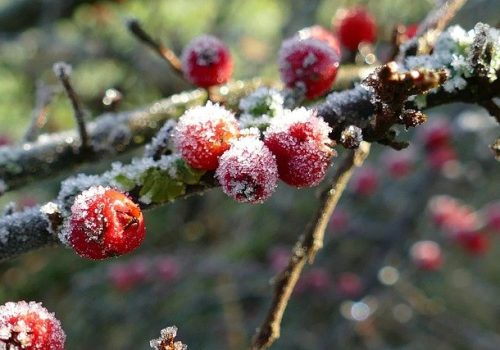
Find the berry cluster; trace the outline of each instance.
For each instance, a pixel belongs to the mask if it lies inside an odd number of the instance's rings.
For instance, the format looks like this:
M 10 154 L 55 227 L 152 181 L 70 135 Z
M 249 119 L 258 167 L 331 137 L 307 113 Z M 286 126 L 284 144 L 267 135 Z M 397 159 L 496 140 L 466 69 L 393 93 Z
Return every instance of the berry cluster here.
M 323 178 L 334 154 L 328 134 L 331 130 L 327 124 L 312 111 L 301 108 L 292 111 L 284 110 L 268 120 L 270 125 L 261 133 L 257 128 L 240 129 L 233 114 L 221 106 L 208 102 L 206 106 L 189 109 L 180 119 L 174 133 L 175 146 L 187 163 L 195 169 L 208 170 L 216 170 L 215 174 L 225 193 L 239 202 L 252 203 L 259 203 L 269 198 L 275 189 L 278 177 L 286 183 L 296 187 L 310 187 L 318 184 Z
M 23 349 L 28 350 L 64 350 L 65 334 L 59 321 L 55 318 L 54 314 L 46 310 L 40 303 L 20 301 L 21 302 L 8 302 L 0 307 L 0 349 L 19 350 Z
M 76 197 L 71 208 L 71 214 L 60 234 L 60 239 L 75 250 L 80 256 L 91 259 L 102 259 L 127 253 L 138 247 L 143 241 L 145 234 L 144 220 L 140 208 L 124 194 L 116 190 L 99 186 L 94 186 L 83 192 Z

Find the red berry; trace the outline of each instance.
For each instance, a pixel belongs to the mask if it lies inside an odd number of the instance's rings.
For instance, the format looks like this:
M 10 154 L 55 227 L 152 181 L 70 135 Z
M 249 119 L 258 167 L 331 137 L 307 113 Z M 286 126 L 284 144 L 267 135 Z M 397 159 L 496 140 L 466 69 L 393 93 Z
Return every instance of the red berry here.
M 420 132 L 420 138 L 422 139 L 424 146 L 428 152 L 434 150 L 449 147 L 452 137 L 452 131 L 451 127 L 449 123 L 446 119 L 435 119 L 430 123 L 422 128 Z
M 490 203 L 485 209 L 486 224 L 488 228 L 492 229 L 492 230 L 500 232 L 500 202 L 496 202 L 494 203 Z
M 341 51 L 339 42 L 337 38 L 334 34 L 323 27 L 318 25 L 313 26 L 301 29 L 297 34 L 299 38 L 303 40 L 311 38 L 324 42 L 336 53 L 339 58 L 341 57 Z
M 345 297 L 352 298 L 356 298 L 360 296 L 363 288 L 363 284 L 361 278 L 357 275 L 353 273 L 349 272 L 344 272 L 338 277 L 336 285 L 337 292 L 341 295 Z
M 386 152 L 383 156 L 383 160 L 390 176 L 397 179 L 405 177 L 411 173 L 413 166 L 414 160 L 414 156 L 412 152 L 406 151 L 391 151 Z
M 363 8 L 361 7 L 354 7 L 356 8 L 344 9 L 338 11 L 334 19 L 334 26 L 338 34 L 341 44 L 348 49 L 352 51 L 356 51 L 360 43 L 364 42 L 373 43 L 376 39 L 376 23 L 374 17 Z
M 227 82 L 231 76 L 233 68 L 233 63 L 231 55 L 228 49 L 222 41 L 215 37 L 207 35 L 203 35 L 194 39 L 187 45 L 182 54 L 182 69 L 187 80 L 199 87 L 208 87 L 221 84 Z
M 229 150 L 224 153 L 220 159 L 219 166 L 216 171 L 216 176 L 220 183 L 224 192 L 229 196 L 239 202 L 248 203 L 261 203 L 270 197 L 274 191 L 277 185 L 278 174 L 275 156 L 271 152 L 259 139 L 250 136 L 248 137 L 243 137 L 233 142 Z
M 71 209 L 71 216 L 61 235 L 61 240 L 73 248 L 80 256 L 91 259 L 102 259 L 127 253 L 137 248 L 143 241 L 145 234 L 144 220 L 140 208 L 124 194 L 118 191 L 100 186 L 96 186 L 88 189 L 76 197 Z
M 351 187 L 354 193 L 361 196 L 369 196 L 373 195 L 379 186 L 379 177 L 376 169 L 370 166 L 365 166 L 357 170 L 351 182 Z
M 210 170 L 215 170 L 219 162 L 219 158 L 225 151 L 229 149 L 231 139 L 237 137 L 239 133 L 237 121 L 232 113 L 219 105 L 208 102 L 205 106 L 195 107 L 186 111 L 179 121 L 175 129 L 174 136 L 174 142 L 177 149 L 188 164 L 195 169 Z
M 437 170 L 441 170 L 446 165 L 450 162 L 455 161 L 457 158 L 455 150 L 450 146 L 446 146 L 435 149 L 428 152 L 426 158 L 428 162 L 431 167 Z
M 484 233 L 480 231 L 468 230 L 462 230 L 464 231 L 456 232 L 455 236 L 457 243 L 469 253 L 475 255 L 482 255 L 488 251 L 490 247 L 490 242 L 488 237 Z
M 416 35 L 418 28 L 418 24 L 410 24 L 405 27 L 405 29 L 404 33 L 407 39 L 412 39 Z
M 20 301 L 21 302 L 8 302 L 0 307 L 0 349 L 17 350 L 25 349 L 28 350 L 63 350 L 66 336 L 59 321 L 54 317 L 56 316 L 43 307 L 41 303 Z
M 124 291 L 128 290 L 132 288 L 139 283 L 145 280 L 147 276 L 148 272 L 148 267 L 146 263 L 143 259 L 138 259 L 127 263 L 113 264 L 110 268 L 109 273 L 109 277 L 113 285 L 116 289 Z
M 300 38 L 294 37 L 283 42 L 279 54 L 278 65 L 279 63 L 281 77 L 286 86 L 293 88 L 298 87 L 303 89 L 307 98 L 312 99 L 321 96 L 329 91 L 336 76 L 339 65 L 339 56 L 327 43 L 313 38 L 301 40 Z
M 440 195 L 432 198 L 429 203 L 429 209 L 432 219 L 437 226 L 444 230 L 449 234 L 453 234 L 458 231 L 467 231 L 476 229 L 480 224 L 478 215 L 474 210 L 451 196 Z
M 332 143 L 328 136 L 331 130 L 327 123 L 321 118 L 316 116 L 315 112 L 304 108 L 300 108 L 292 111 L 286 111 L 283 115 L 273 118 L 270 125 L 264 134 L 265 138 L 264 142 L 271 151 L 276 157 L 280 179 L 291 186 L 300 187 L 310 187 L 319 184 L 325 175 L 331 160 L 335 153 L 331 146 Z
M 414 244 L 411 248 L 410 253 L 411 258 L 416 267 L 422 270 L 433 271 L 438 270 L 442 266 L 443 260 L 441 249 L 439 245 L 435 242 L 431 241 L 419 241 Z

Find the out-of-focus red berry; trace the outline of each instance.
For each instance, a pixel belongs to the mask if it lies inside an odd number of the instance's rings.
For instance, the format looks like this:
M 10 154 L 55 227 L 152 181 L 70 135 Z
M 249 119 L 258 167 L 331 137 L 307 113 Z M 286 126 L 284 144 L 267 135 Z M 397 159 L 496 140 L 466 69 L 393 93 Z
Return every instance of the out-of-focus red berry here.
M 407 39 L 412 39 L 416 35 L 418 28 L 418 24 L 410 24 L 405 27 L 405 29 L 404 33 Z
M 303 278 L 304 287 L 309 290 L 317 292 L 325 292 L 329 290 L 331 286 L 331 278 L 327 270 L 317 267 L 318 268 L 313 268 L 305 272 Z
M 341 43 L 343 46 L 352 51 L 356 51 L 360 43 L 365 42 L 370 43 L 374 43 L 376 39 L 377 31 L 375 18 L 365 9 L 362 7 L 353 7 L 355 8 L 342 9 L 337 12 L 333 20 L 333 26 L 337 33 Z
M 500 232 L 500 202 L 494 202 L 496 203 L 491 203 L 485 207 L 485 216 L 486 224 L 488 228 L 495 231 Z
M 439 170 L 443 168 L 448 163 L 456 160 L 457 156 L 454 148 L 450 146 L 444 146 L 439 148 L 430 150 L 426 155 L 426 158 L 430 166 L 434 169 Z
M 444 195 L 439 195 L 431 198 L 428 205 L 428 209 L 434 224 L 444 230 L 448 234 L 453 234 L 458 231 L 466 231 L 475 230 L 480 225 L 480 221 L 479 217 L 475 211 L 460 201 L 450 196 Z
M 124 194 L 116 190 L 100 186 L 96 186 L 88 189 L 76 197 L 71 209 L 71 216 L 60 237 L 62 241 L 72 247 L 80 256 L 91 259 L 102 259 L 127 253 L 137 248 L 143 241 L 145 234 L 144 220 L 140 208 Z
M 363 284 L 361 278 L 356 274 L 349 272 L 345 272 L 340 274 L 336 282 L 336 289 L 339 294 L 344 297 L 351 298 L 356 298 L 360 296 L 363 288 Z
M 327 43 L 313 38 L 302 39 L 294 37 L 283 42 L 279 54 L 278 62 L 281 78 L 287 87 L 294 88 L 303 88 L 307 99 L 313 99 L 321 96 L 329 91 L 336 76 L 339 65 L 339 56 Z
M 397 179 L 405 177 L 410 174 L 413 168 L 414 162 L 414 156 L 412 152 L 406 151 L 394 151 L 390 150 L 383 155 L 383 161 L 385 165 L 390 176 Z
M 200 106 L 192 108 L 185 112 L 179 120 L 174 133 L 174 140 L 175 146 L 187 163 L 192 167 L 196 169 L 209 170 L 216 170 L 218 165 L 220 156 L 229 149 L 231 140 L 238 136 L 239 132 L 239 128 L 237 120 L 231 112 L 221 106 L 209 102 L 204 106 Z
M 286 111 L 284 114 L 272 119 L 270 125 L 264 134 L 265 138 L 264 141 L 266 145 L 276 157 L 280 179 L 291 186 L 300 187 L 310 187 L 319 184 L 325 175 L 331 160 L 335 153 L 331 147 L 331 141 L 328 136 L 331 129 L 323 119 L 316 116 L 314 111 L 307 110 L 303 107 L 292 111 Z
M 268 257 L 269 261 L 274 272 L 281 272 L 288 264 L 291 254 L 291 252 L 290 248 L 279 246 L 280 247 L 275 247 L 269 252 Z
M 203 35 L 192 40 L 185 48 L 182 55 L 182 68 L 186 79 L 195 85 L 206 88 L 212 86 L 222 84 L 226 82 L 230 79 L 233 69 L 233 61 L 230 52 L 223 42 L 217 38 L 207 35 Z
M 374 194 L 378 188 L 379 184 L 379 176 L 377 171 L 373 167 L 369 166 L 365 166 L 358 169 L 356 173 L 355 173 L 351 182 L 351 188 L 353 192 L 357 195 L 364 196 L 370 196 Z
M 340 231 L 344 231 L 348 226 L 351 219 L 349 212 L 344 209 L 337 207 L 334 211 L 330 219 L 330 230 L 334 233 L 336 233 Z
M 431 121 L 426 125 L 420 129 L 419 133 L 419 137 L 422 141 L 424 146 L 428 152 L 430 152 L 437 149 L 449 147 L 451 143 L 452 137 L 452 129 L 450 124 L 448 120 L 444 119 L 436 119 Z
M 414 244 L 411 248 L 410 253 L 411 258 L 416 267 L 422 270 L 433 271 L 438 270 L 442 266 L 443 262 L 443 258 L 440 246 L 436 242 L 432 241 L 419 241 Z
M 146 278 L 148 273 L 148 264 L 142 259 L 136 259 L 127 263 L 112 264 L 109 269 L 108 274 L 111 282 L 114 287 L 119 290 L 124 291 L 131 289 L 139 283 L 143 282 Z
M 489 237 L 480 231 L 464 230 L 462 231 L 456 232 L 455 237 L 458 244 L 467 252 L 473 255 L 482 255 L 486 253 L 489 249 L 491 245 Z
M 156 272 L 159 278 L 164 282 L 170 282 L 174 280 L 178 277 L 180 272 L 180 268 L 179 264 L 175 258 L 170 256 L 163 256 L 156 261 L 155 266 Z
M 63 350 L 66 336 L 61 326 L 60 322 L 56 319 L 54 314 L 49 312 L 40 303 L 20 301 L 21 302 L 8 302 L 0 306 L 0 348 L 10 350 L 19 350 L 23 349 L 30 350 Z

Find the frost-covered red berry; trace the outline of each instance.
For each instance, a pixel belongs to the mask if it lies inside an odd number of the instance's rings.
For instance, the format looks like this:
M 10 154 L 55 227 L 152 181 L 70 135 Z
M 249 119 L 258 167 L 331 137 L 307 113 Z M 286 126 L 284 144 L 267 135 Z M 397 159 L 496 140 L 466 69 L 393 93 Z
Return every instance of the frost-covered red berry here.
M 323 27 L 319 25 L 315 25 L 313 26 L 301 29 L 297 34 L 300 39 L 307 39 L 311 38 L 319 40 L 324 42 L 336 53 L 339 58 L 341 57 L 341 52 L 339 40 L 337 38 L 333 33 Z
M 287 110 L 283 115 L 272 119 L 270 125 L 264 134 L 264 141 L 267 146 L 276 157 L 279 176 L 281 180 L 290 185 L 297 187 L 310 187 L 319 184 L 324 177 L 335 152 L 331 147 L 332 143 L 328 136 L 331 130 L 327 123 L 320 117 L 317 117 L 315 112 L 304 108 L 300 108 L 292 111 Z
M 249 135 L 248 137 L 243 137 L 233 142 L 229 150 L 224 153 L 220 159 L 219 166 L 216 171 L 216 176 L 220 183 L 224 192 L 229 196 L 239 202 L 248 203 L 261 203 L 271 196 L 277 185 L 278 174 L 276 161 L 275 157 L 262 141 Z
M 145 234 L 144 220 L 140 208 L 124 194 L 116 190 L 95 185 L 77 196 L 71 208 L 71 215 L 60 235 L 61 240 L 75 250 L 80 256 L 91 259 L 102 259 L 127 253 L 137 248 L 143 241 Z
M 223 42 L 217 38 L 209 35 L 202 35 L 192 40 L 184 49 L 182 55 L 182 68 L 186 79 L 195 85 L 201 87 L 207 87 L 222 84 L 228 81 L 231 76 L 233 69 L 233 61 L 230 52 Z
M 339 56 L 328 44 L 322 41 L 312 38 L 302 40 L 298 37 L 294 37 L 284 41 L 280 49 L 278 61 L 281 78 L 286 85 L 291 88 L 303 88 L 307 98 L 312 99 L 321 96 L 329 91 L 336 76 L 339 65 Z
M 470 207 L 450 196 L 444 195 L 439 195 L 431 198 L 428 207 L 430 214 L 434 224 L 448 233 L 453 234 L 458 231 L 471 231 L 480 226 L 480 219 L 475 211 Z
M 376 23 L 374 18 L 367 10 L 362 7 L 356 7 L 352 8 L 339 10 L 335 16 L 333 25 L 343 46 L 352 51 L 356 51 L 360 43 L 364 42 L 371 43 L 375 42 L 377 33 Z
M 237 120 L 232 113 L 221 106 L 209 102 L 204 106 L 195 107 L 186 111 L 179 121 L 175 129 L 174 136 L 174 142 L 175 146 L 187 163 L 192 167 L 196 169 L 209 170 L 214 170 L 218 167 L 219 158 L 223 153 L 229 149 L 231 140 L 238 136 L 239 132 Z
M 54 314 L 49 312 L 41 303 L 20 301 L 21 302 L 8 302 L 0 306 L 0 349 L 17 350 L 25 349 L 28 350 L 63 350 L 66 336 L 61 326 L 60 322 L 56 319 Z
M 410 250 L 410 254 L 412 261 L 418 269 L 429 271 L 433 271 L 437 270 L 442 266 L 443 260 L 442 254 L 440 246 L 436 242 L 432 241 L 419 241 L 412 245 Z

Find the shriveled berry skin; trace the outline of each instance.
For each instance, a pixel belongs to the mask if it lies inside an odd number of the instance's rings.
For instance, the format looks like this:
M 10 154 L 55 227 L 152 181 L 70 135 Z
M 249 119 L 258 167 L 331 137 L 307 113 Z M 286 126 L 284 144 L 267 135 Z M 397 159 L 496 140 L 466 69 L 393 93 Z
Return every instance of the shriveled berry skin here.
M 233 142 L 230 149 L 221 156 L 219 167 L 217 168 L 216 175 L 221 185 L 224 192 L 229 196 L 239 202 L 252 204 L 261 203 L 270 197 L 274 191 L 277 185 L 278 175 L 276 158 L 264 144 L 264 143 L 257 138 L 247 136 Z
M 124 254 L 136 249 L 143 241 L 145 234 L 144 218 L 139 207 L 124 194 L 114 189 L 97 186 L 88 189 L 76 197 L 71 209 L 71 216 L 61 235 L 62 240 L 75 250 L 77 254 L 83 257 L 96 260 Z
M 300 87 L 305 89 L 305 95 L 309 100 L 323 95 L 329 91 L 336 76 L 339 65 L 339 56 L 327 43 L 313 38 L 305 39 L 294 37 L 283 42 L 279 54 L 278 62 L 282 81 L 290 88 Z
M 352 51 L 356 51 L 360 43 L 364 42 L 371 43 L 375 42 L 377 33 L 375 18 L 365 9 L 361 7 L 356 7 L 354 8 L 340 10 L 336 16 L 335 16 L 333 25 L 336 29 L 340 41 L 343 46 Z
M 341 53 L 340 44 L 338 38 L 331 32 L 325 28 L 319 25 L 315 25 L 313 26 L 304 28 L 300 30 L 297 34 L 299 38 L 303 40 L 311 38 L 325 42 L 337 55 L 340 59 Z
M 203 35 L 194 39 L 187 45 L 182 54 L 182 66 L 183 72 L 187 80 L 197 86 L 206 88 L 211 86 L 223 84 L 228 81 L 231 76 L 233 69 L 233 61 L 230 52 L 223 42 L 217 38 L 209 35 Z
M 316 116 L 315 112 L 307 110 L 303 107 L 292 111 L 286 111 L 283 115 L 273 119 L 269 127 L 264 134 L 265 138 L 264 141 L 266 145 L 276 157 L 280 179 L 291 186 L 300 187 L 310 187 L 319 184 L 324 177 L 329 166 L 331 160 L 335 153 L 331 147 L 331 142 L 328 136 L 331 129 L 325 121 L 321 118 Z
M 174 142 L 175 146 L 187 163 L 192 167 L 196 169 L 207 170 L 213 170 L 217 169 L 220 157 L 230 146 L 230 141 L 239 135 L 239 129 L 237 120 L 231 112 L 218 105 L 208 102 L 206 106 L 195 107 L 187 111 L 179 120 L 174 132 Z
M 63 350 L 66 336 L 61 326 L 60 322 L 56 319 L 54 314 L 47 311 L 40 303 L 20 301 L 21 302 L 8 302 L 0 307 L 0 348 L 4 349 L 21 350 Z

